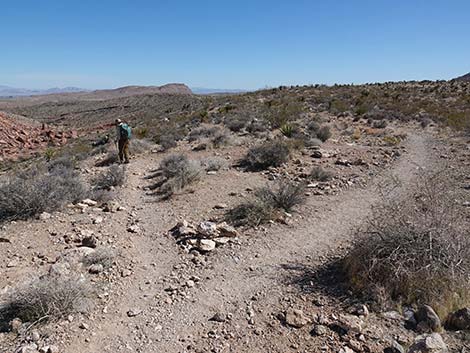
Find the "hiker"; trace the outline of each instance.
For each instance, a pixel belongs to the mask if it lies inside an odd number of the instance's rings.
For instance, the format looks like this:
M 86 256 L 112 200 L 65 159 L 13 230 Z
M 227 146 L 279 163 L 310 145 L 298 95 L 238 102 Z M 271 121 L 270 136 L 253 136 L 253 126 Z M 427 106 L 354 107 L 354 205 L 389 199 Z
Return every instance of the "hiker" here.
M 118 119 L 115 120 L 116 130 L 116 142 L 118 146 L 120 163 L 129 163 L 129 144 L 131 136 L 131 129 L 127 124 Z

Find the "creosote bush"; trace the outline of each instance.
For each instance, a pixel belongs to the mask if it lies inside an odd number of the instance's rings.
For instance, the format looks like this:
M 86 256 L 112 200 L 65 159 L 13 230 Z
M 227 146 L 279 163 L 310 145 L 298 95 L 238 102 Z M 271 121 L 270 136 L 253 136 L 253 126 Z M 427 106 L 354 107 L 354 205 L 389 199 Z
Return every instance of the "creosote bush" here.
M 276 140 L 272 141 L 269 141 L 257 146 L 250 148 L 242 162 L 249 170 L 262 170 L 266 169 L 270 167 L 278 167 L 284 163 L 288 161 L 290 154 L 290 150 L 288 144 L 280 140 Z
M 160 187 L 159 193 L 163 195 L 166 198 L 170 197 L 175 193 L 189 185 L 194 183 L 200 180 L 202 169 L 199 162 L 187 159 L 189 158 L 182 154 L 175 154 L 167 157 L 161 161 L 159 170 L 164 178 L 164 180 Z
M 11 176 L 5 176 L 0 179 L 0 222 L 11 220 L 26 219 L 31 218 L 43 212 L 51 212 L 59 209 L 68 203 L 80 201 L 88 195 L 88 189 L 82 181 L 78 172 L 64 165 L 57 165 L 49 170 L 44 166 L 35 167 L 24 172 Z
M 257 226 L 274 219 L 280 215 L 281 211 L 290 212 L 297 206 L 303 204 L 305 200 L 305 186 L 302 184 L 297 184 L 291 181 L 285 180 L 281 180 L 271 187 L 267 186 L 255 190 L 253 198 L 242 203 L 231 209 L 226 213 L 225 217 L 227 221 L 237 226 Z
M 0 331 L 8 329 L 8 324 L 13 318 L 18 318 L 25 322 L 35 322 L 39 320 L 45 321 L 61 319 L 75 312 L 84 312 L 88 310 L 92 303 L 92 287 L 82 278 L 69 278 L 57 277 L 48 275 L 18 287 L 12 290 L 3 297 L 0 303 Z
M 401 199 L 388 197 L 384 206 L 376 207 L 363 232 L 359 232 L 357 240 L 344 261 L 344 268 L 351 286 L 360 293 L 367 293 L 379 301 L 397 301 L 407 305 L 420 304 L 430 304 L 443 319 L 451 311 L 470 305 L 470 237 L 468 225 L 458 210 L 455 200 L 445 186 L 444 175 L 421 176 L 416 192 Z M 381 293 L 378 299 L 375 293 Z

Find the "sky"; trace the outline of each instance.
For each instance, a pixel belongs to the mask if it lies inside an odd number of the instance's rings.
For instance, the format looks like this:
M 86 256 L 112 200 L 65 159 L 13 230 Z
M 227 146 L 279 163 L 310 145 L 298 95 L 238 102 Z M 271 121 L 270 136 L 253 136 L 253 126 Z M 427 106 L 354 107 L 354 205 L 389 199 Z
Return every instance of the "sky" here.
M 29 88 L 43 88 L 72 86 L 92 89 L 117 87 L 127 85 L 159 85 L 171 82 L 184 83 L 192 87 L 254 89 L 283 85 L 323 83 L 355 83 L 431 79 L 448 79 L 470 72 L 470 1 L 466 0 L 200 0 L 128 0 L 0 0 L 0 85 Z

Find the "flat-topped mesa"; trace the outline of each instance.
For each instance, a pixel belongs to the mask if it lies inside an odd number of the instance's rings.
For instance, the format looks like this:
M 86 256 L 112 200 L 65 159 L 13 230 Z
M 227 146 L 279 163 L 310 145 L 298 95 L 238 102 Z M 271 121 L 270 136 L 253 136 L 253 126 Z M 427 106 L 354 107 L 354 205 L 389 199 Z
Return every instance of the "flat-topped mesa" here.
M 133 85 L 121 87 L 114 89 L 97 90 L 90 93 L 93 94 L 97 94 L 103 96 L 130 96 L 144 94 L 176 94 L 189 95 L 193 94 L 190 88 L 184 84 L 178 83 L 171 83 L 160 86 L 141 86 Z

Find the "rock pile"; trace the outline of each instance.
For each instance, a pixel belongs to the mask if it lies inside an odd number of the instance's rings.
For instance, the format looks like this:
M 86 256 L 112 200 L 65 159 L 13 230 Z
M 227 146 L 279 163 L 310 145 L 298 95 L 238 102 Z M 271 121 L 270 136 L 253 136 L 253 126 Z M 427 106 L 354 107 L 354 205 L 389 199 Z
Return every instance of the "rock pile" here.
M 10 116 L 0 112 L 0 160 L 15 159 L 23 155 L 27 155 L 36 151 L 41 150 L 49 146 L 57 146 L 64 145 L 70 139 L 77 137 L 77 131 L 56 131 L 45 125 L 39 126 L 30 125 L 18 122 Z
M 182 221 L 170 230 L 170 234 L 176 239 L 178 244 L 188 251 L 195 250 L 203 253 L 212 251 L 217 247 L 229 243 L 234 238 L 238 237 L 238 233 L 236 229 L 224 222 L 219 224 L 208 221 L 204 221 L 196 225 L 191 224 L 186 221 Z

